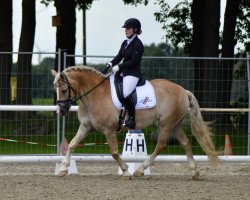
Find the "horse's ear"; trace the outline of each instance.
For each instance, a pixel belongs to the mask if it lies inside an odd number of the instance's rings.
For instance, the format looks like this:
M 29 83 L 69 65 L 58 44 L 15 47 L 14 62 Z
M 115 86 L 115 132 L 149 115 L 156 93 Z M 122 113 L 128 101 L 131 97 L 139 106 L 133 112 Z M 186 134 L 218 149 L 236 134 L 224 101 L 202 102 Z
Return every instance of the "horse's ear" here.
M 52 76 L 54 76 L 54 78 L 57 74 L 57 72 L 56 71 L 52 69 L 51 72 Z

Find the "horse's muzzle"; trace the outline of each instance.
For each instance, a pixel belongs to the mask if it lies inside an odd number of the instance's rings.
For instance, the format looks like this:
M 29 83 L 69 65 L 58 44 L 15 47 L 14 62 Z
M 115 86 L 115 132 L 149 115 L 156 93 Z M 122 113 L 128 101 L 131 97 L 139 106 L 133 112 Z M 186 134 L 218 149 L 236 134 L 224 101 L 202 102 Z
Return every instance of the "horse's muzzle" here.
M 57 100 L 56 102 L 58 106 L 59 104 L 60 110 L 60 115 L 63 116 L 64 116 L 68 113 L 71 106 L 71 100 Z
M 60 114 L 61 116 L 65 116 L 68 112 L 69 109 L 65 108 L 66 107 L 61 107 L 60 110 Z

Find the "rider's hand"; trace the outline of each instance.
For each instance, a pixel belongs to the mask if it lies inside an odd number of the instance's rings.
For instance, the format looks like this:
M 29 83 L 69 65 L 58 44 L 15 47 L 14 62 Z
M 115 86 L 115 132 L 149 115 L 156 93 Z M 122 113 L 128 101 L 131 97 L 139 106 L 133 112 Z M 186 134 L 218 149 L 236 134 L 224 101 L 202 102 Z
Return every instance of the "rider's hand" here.
M 112 70 L 114 72 L 120 71 L 119 70 L 119 66 L 117 65 L 113 67 Z
M 110 62 L 108 63 L 106 63 L 106 67 L 108 68 L 112 67 L 112 63 Z
M 106 74 L 108 72 L 109 68 L 113 67 L 112 66 L 112 63 L 110 62 L 108 63 L 106 63 L 106 68 L 101 72 L 104 74 Z

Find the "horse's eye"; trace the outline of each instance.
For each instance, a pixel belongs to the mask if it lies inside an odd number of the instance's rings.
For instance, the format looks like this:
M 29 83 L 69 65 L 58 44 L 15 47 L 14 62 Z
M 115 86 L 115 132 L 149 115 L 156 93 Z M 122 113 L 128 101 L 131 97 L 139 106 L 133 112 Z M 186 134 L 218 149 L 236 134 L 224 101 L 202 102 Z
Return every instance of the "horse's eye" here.
M 65 94 L 67 91 L 68 90 L 62 90 L 62 94 Z

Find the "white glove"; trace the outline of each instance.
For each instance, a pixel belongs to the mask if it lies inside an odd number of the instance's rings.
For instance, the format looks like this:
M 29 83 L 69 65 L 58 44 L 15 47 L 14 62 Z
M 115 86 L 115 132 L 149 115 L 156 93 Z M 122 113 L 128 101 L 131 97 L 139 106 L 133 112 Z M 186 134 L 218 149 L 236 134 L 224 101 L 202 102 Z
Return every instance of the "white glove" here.
M 105 65 L 109 68 L 112 67 L 112 63 L 110 62 Z
M 113 67 L 112 70 L 114 72 L 120 71 L 119 70 L 119 66 L 117 65 Z

